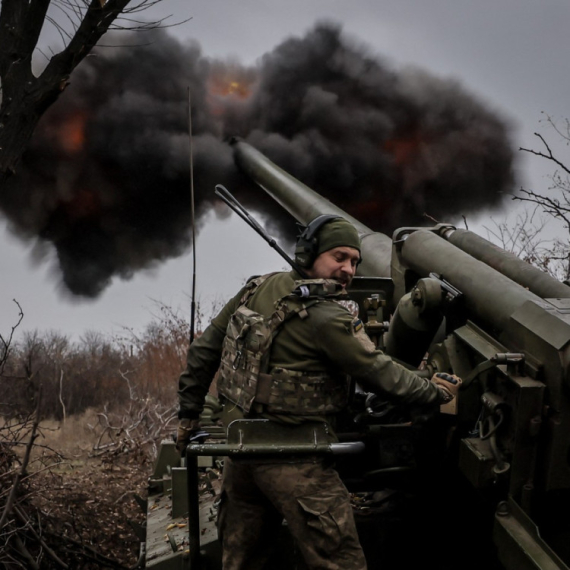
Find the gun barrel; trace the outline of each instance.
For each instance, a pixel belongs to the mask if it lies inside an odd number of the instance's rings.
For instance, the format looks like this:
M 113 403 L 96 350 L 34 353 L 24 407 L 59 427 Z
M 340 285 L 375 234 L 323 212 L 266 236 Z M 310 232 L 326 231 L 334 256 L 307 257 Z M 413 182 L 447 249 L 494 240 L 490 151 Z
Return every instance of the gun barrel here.
M 559 281 L 535 267 L 493 244 L 487 240 L 468 230 L 457 229 L 444 232 L 443 237 L 458 248 L 491 267 L 542 298 L 570 298 L 570 287 Z
M 435 272 L 453 283 L 465 296 L 467 307 L 471 315 L 477 315 L 494 329 L 501 331 L 508 330 L 509 320 L 512 314 L 527 301 L 532 301 L 541 305 L 545 304 L 544 300 L 535 294 L 514 282 L 508 277 L 468 254 L 431 231 L 421 230 L 409 234 L 403 242 L 400 254 L 405 266 L 422 276 L 428 276 L 430 272 Z
M 277 202 L 302 224 L 306 224 L 319 215 L 324 214 L 330 214 L 337 215 L 346 219 L 352 223 L 359 233 L 362 241 L 362 254 L 363 260 L 358 270 L 358 274 L 382 277 L 390 277 L 390 265 L 392 242 L 390 238 L 384 234 L 375 232 L 287 173 L 250 145 L 238 139 L 233 139 L 234 159 L 239 168 L 252 180 L 261 187 Z

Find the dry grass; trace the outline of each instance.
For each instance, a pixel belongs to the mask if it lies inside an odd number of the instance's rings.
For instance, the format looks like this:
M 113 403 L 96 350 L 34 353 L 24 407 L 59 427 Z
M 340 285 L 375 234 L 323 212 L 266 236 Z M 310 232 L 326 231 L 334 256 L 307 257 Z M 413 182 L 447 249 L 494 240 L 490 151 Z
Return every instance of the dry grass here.
M 59 421 L 51 419 L 42 421 L 40 425 L 41 436 L 38 440 L 38 444 L 54 449 L 66 457 L 85 457 L 89 454 L 96 442 L 98 437 L 94 428 L 98 423 L 97 410 L 90 408 L 81 414 L 71 416 Z

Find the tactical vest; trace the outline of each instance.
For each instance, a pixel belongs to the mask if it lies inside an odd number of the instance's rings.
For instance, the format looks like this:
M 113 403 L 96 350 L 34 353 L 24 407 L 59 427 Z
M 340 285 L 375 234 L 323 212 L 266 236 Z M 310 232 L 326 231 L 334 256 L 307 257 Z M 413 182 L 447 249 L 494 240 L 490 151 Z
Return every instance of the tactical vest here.
M 268 365 L 272 342 L 283 324 L 293 317 L 304 319 L 309 316 L 308 309 L 319 302 L 346 297 L 346 293 L 338 281 L 322 279 L 298 281 L 292 293 L 278 300 L 275 305 L 276 310 L 267 318 L 245 306 L 260 285 L 273 274 L 269 274 L 250 281 L 237 309 L 229 321 L 224 342 L 217 386 L 218 392 L 248 414 L 254 404 L 264 404 L 263 409 L 270 413 L 280 413 L 300 415 L 322 415 L 336 413 L 348 404 L 348 382 L 346 376 L 333 377 L 326 373 L 300 372 L 276 367 L 268 374 Z

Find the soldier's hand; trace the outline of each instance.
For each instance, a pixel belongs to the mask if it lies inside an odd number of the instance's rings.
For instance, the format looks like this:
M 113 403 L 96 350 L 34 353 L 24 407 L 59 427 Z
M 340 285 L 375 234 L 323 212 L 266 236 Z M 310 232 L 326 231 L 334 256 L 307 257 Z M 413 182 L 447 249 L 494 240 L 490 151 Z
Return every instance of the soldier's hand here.
M 444 392 L 445 402 L 448 402 L 452 400 L 457 396 L 462 380 L 455 375 L 443 373 L 435 373 L 431 379 L 431 382 L 438 386 L 438 388 Z
M 177 433 L 176 448 L 179 454 L 182 455 L 191 439 L 195 434 L 199 432 L 201 428 L 199 419 L 181 419 L 178 426 Z

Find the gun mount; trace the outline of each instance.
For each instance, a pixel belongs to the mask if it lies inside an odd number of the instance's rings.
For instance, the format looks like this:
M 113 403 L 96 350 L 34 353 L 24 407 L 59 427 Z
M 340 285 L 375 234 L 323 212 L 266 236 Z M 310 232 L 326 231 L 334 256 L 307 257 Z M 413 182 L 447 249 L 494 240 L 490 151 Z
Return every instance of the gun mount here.
M 423 479 L 423 493 L 435 479 L 448 481 L 447 497 L 442 497 L 442 508 L 430 511 L 435 528 L 442 523 L 447 530 L 441 537 L 446 543 L 461 540 L 461 549 L 452 549 L 452 556 L 462 556 L 441 567 L 475 568 L 482 561 L 473 555 L 483 548 L 482 540 L 495 543 L 484 559 L 487 568 L 568 570 L 570 562 L 570 529 L 566 516 L 570 503 L 570 288 L 473 233 L 444 223 L 430 228 L 400 228 L 391 238 L 373 231 L 298 181 L 245 142 L 233 140 L 234 158 L 241 170 L 304 225 L 319 214 L 337 214 L 350 220 L 361 234 L 363 260 L 351 290 L 369 334 L 381 349 L 427 378 L 436 372 L 453 373 L 464 379 L 458 400 L 442 408 L 442 421 L 426 435 L 421 425 L 394 422 L 395 415 L 369 396 L 356 391 L 354 417 L 346 424 L 350 428 L 339 434 L 341 441 L 363 440 L 367 447 L 361 462 L 352 455 L 348 466 L 340 463 L 339 468 L 349 489 L 382 492 L 399 487 L 421 462 L 411 457 L 410 449 L 419 449 L 424 463 L 437 463 L 437 473 Z M 465 534 L 475 526 L 482 532 L 466 541 Z M 443 453 L 433 440 L 446 443 Z M 462 557 L 479 560 L 472 565 Z M 438 496 L 428 504 L 437 504 Z

